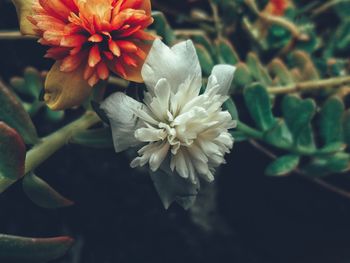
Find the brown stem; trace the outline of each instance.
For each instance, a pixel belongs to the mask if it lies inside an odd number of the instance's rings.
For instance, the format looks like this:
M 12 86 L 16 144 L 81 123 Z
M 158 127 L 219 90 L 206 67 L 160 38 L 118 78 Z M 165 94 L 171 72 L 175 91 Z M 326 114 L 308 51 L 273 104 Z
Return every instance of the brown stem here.
M 338 77 L 320 80 L 307 81 L 288 85 L 279 87 L 268 87 L 268 92 L 272 94 L 283 94 L 297 92 L 307 91 L 321 89 L 329 87 L 335 87 L 350 83 L 350 76 L 346 76 L 344 77 Z
M 212 0 L 209 0 L 209 3 L 212 10 L 213 18 L 213 19 L 217 33 L 217 37 L 220 38 L 222 38 L 223 34 L 222 29 L 223 31 L 223 28 L 221 20 L 219 14 L 219 12 L 217 4 L 213 3 Z
M 319 186 L 329 191 L 337 194 L 343 197 L 350 199 L 350 192 L 349 192 L 345 190 L 328 183 L 324 180 L 322 179 L 309 176 L 299 169 L 294 169 L 294 173 L 302 178 L 307 180 L 318 185 Z M 278 157 L 255 140 L 249 140 L 249 143 L 257 149 L 272 159 L 277 159 Z

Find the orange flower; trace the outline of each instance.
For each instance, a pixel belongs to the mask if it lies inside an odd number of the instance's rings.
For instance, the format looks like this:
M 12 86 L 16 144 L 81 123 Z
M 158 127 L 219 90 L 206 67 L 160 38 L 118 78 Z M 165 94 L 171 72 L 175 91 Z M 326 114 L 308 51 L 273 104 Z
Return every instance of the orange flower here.
M 34 34 L 40 37 L 39 42 L 50 47 L 45 57 L 56 59 L 56 63 L 49 73 L 46 82 L 46 94 L 44 98 L 52 109 L 60 109 L 80 104 L 90 93 L 92 87 L 100 80 L 105 80 L 113 72 L 128 80 L 142 82 L 140 71 L 150 47 L 149 41 L 155 38 L 144 30 L 153 22 L 150 0 L 23 0 L 13 0 L 19 14 L 21 28 L 24 34 Z M 34 27 L 29 27 L 27 21 L 23 21 L 24 14 Z M 28 2 L 32 2 L 29 9 Z
M 265 10 L 263 11 L 276 16 L 283 16 L 285 12 L 285 11 L 291 4 L 289 0 L 270 0 L 266 7 L 265 6 Z

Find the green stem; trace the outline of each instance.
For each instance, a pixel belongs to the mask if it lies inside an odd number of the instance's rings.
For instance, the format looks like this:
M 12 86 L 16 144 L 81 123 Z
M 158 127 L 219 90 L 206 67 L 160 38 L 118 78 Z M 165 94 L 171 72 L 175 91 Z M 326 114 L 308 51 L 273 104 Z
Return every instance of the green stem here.
M 236 129 L 241 132 L 253 139 L 258 139 L 262 140 L 263 138 L 263 133 L 243 123 L 239 121 L 237 121 L 237 125 Z
M 76 134 L 87 129 L 100 121 L 99 117 L 93 112 L 86 112 L 82 117 L 57 131 L 50 135 L 42 139 L 42 141 L 27 152 L 25 164 L 25 174 L 32 171 L 36 168 L 62 147 Z
M 0 40 L 15 40 L 32 39 L 38 39 L 38 37 L 32 36 L 26 36 L 22 35 L 20 31 L 0 31 Z
M 335 87 L 349 83 L 350 83 L 350 76 L 346 76 L 344 77 L 338 77 L 320 80 L 307 81 L 288 85 L 280 87 L 268 87 L 267 91 L 271 94 L 282 94 L 289 93 L 306 91 L 315 90 L 331 87 Z

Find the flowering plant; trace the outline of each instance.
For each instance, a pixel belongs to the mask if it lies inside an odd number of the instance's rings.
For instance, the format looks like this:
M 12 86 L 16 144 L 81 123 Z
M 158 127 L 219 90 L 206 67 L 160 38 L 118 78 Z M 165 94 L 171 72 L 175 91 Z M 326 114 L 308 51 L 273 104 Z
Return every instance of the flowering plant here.
M 302 1 L 257 1 L 253 0 L 235 1 L 217 0 L 168 2 L 152 1 L 153 11 L 150 0 L 10 0 L 0 5 L 9 8 L 11 18 L 17 13 L 19 28 L 10 31 L 11 24 L 4 23 L 5 28 L 0 28 L 1 53 L 7 63 L 0 63 L 0 190 L 6 208 L 10 207 L 0 238 L 0 262 L 48 262 L 62 258 L 63 262 L 119 262 L 124 252 L 117 255 L 97 250 L 106 244 L 125 249 L 125 236 L 114 238 L 120 232 L 132 232 L 141 218 L 144 224 L 153 212 L 177 227 L 181 216 L 190 222 L 191 232 L 175 231 L 192 237 L 193 229 L 198 229 L 198 239 L 188 241 L 184 247 L 206 242 L 215 248 L 214 238 L 235 238 L 228 219 L 224 217 L 226 209 L 236 211 L 237 207 L 250 207 L 248 197 L 234 198 L 224 191 L 249 193 L 257 203 L 267 195 L 287 185 L 292 192 L 302 192 L 305 185 L 300 186 L 295 180 L 305 181 L 309 191 L 325 192 L 327 203 L 330 194 L 343 198 L 350 198 L 348 187 L 343 181 L 350 169 L 350 139 L 348 99 L 350 78 L 349 69 L 348 4 L 339 1 L 323 4 L 317 2 L 307 5 Z M 44 223 L 32 231 L 14 226 L 20 225 L 14 214 L 26 215 L 29 223 L 41 216 L 31 214 L 32 203 L 55 218 L 60 212 L 70 219 L 73 211 L 83 212 L 78 224 L 64 222 L 53 230 L 63 236 L 48 238 L 28 238 L 11 234 L 48 236 Z M 78 258 L 88 250 L 89 237 L 82 229 L 89 229 L 102 218 L 106 219 L 98 225 L 104 230 L 93 246 L 98 256 Z M 146 237 L 160 230 L 162 237 L 156 251 L 161 259 L 169 257 L 164 240 L 164 230 L 159 222 L 152 217 L 152 227 L 139 229 Z M 152 245 L 143 240 L 136 253 L 126 253 L 125 262 L 139 262 L 139 257 L 144 259 Z M 32 201 L 19 209 L 28 211 L 24 214 L 12 204 L 22 192 Z M 201 263 L 211 259 L 209 250 L 203 249 L 198 253 Z M 323 17 L 337 20 L 336 24 L 324 25 Z M 267 185 L 260 182 L 270 182 L 266 192 L 261 192 Z M 44 53 L 50 65 L 41 58 Z M 55 214 L 43 209 L 55 209 Z M 203 236 L 212 238 L 208 243 Z M 63 208 L 75 205 L 72 210 Z

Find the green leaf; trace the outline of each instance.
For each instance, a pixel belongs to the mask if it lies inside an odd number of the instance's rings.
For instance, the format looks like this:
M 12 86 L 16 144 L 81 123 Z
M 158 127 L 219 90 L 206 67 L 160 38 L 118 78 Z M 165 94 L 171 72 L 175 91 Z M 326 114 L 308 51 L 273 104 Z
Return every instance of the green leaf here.
M 311 80 L 316 80 L 320 79 L 319 73 L 318 72 L 309 54 L 303 51 L 299 50 L 292 53 L 292 59 L 295 66 L 299 68 L 301 71 L 303 78 L 304 81 Z
M 70 142 L 73 143 L 90 147 L 97 148 L 108 148 L 113 147 L 113 141 L 111 131 L 109 128 L 99 128 L 101 129 L 89 130 L 85 131 L 75 134 L 72 138 Z
M 283 98 L 282 105 L 282 111 L 287 125 L 293 136 L 294 143 L 297 148 L 303 151 L 311 153 L 315 151 L 316 147 L 311 126 L 311 121 L 314 116 L 316 112 L 316 104 L 312 99 L 308 99 L 304 100 L 294 95 L 287 95 Z
M 39 206 L 45 208 L 57 208 L 69 206 L 73 205 L 73 202 L 67 199 L 62 196 L 49 185 L 45 181 L 31 173 L 32 174 L 27 174 L 24 178 L 22 182 L 23 190 L 32 201 Z
M 304 169 L 308 174 L 315 176 L 324 176 L 336 173 L 342 173 L 348 171 L 350 167 L 350 154 L 342 152 L 340 152 L 330 156 L 320 157 L 318 157 L 313 159 L 310 164 L 306 165 Z
M 259 59 L 255 53 L 249 53 L 247 59 L 247 64 L 252 76 L 253 76 L 254 79 L 262 84 L 267 86 L 272 84 L 272 80 L 265 67 L 260 63 Z
M 316 155 L 325 155 L 334 154 L 338 152 L 344 151 L 346 148 L 346 144 L 345 144 L 342 142 L 336 142 L 328 144 L 326 146 L 320 149 L 315 152 Z
M 32 67 L 27 67 L 24 72 L 24 74 L 23 78 L 15 77 L 10 80 L 11 85 L 17 93 L 30 97 L 31 100 L 37 100 L 41 90 L 43 89 L 43 79 L 39 71 Z
M 233 100 L 231 99 L 229 99 L 224 103 L 223 108 L 229 112 L 232 117 L 233 120 L 239 120 L 239 117 L 237 108 Z
M 33 123 L 32 122 L 30 117 L 23 107 L 21 103 L 10 89 L 8 89 L 4 83 L 0 81 L 0 120 L 5 122 L 19 133 L 27 144 L 34 144 L 38 142 L 38 137 Z
M 295 155 L 287 155 L 280 157 L 277 159 L 266 168 L 265 173 L 266 175 L 273 176 L 283 176 L 288 174 L 297 168 L 299 164 L 300 158 L 299 156 Z
M 343 142 L 343 134 L 342 119 L 345 108 L 343 101 L 339 97 L 333 96 L 326 101 L 321 110 L 320 115 L 320 134 L 322 139 L 326 145 L 336 142 Z
M 69 250 L 72 245 L 74 240 L 72 238 L 63 236 L 62 237 L 48 238 L 28 238 L 8 235 L 0 234 L 0 261 L 5 263 L 45 263 L 54 260 L 63 256 Z
M 293 77 L 288 69 L 281 59 L 274 59 L 269 66 L 270 69 L 273 74 L 276 75 L 277 78 L 280 85 L 286 85 L 294 83 Z
M 239 57 L 231 43 L 226 39 L 220 38 L 215 43 L 217 48 L 217 52 L 219 57 L 219 62 L 222 63 L 234 65 L 238 63 L 239 61 Z
M 24 165 L 26 149 L 23 140 L 17 132 L 13 129 L 2 122 L 0 122 L 0 193 L 7 189 L 10 185 L 17 181 L 18 179 L 24 175 Z
M 215 51 L 212 44 L 210 39 L 209 39 L 205 33 L 201 34 L 197 34 L 191 35 L 191 39 L 195 42 L 193 43 L 201 45 L 210 53 L 211 56 L 215 56 Z M 187 38 L 189 36 L 185 35 L 184 34 L 183 38 Z M 181 34 L 180 35 L 181 37 Z
M 195 46 L 200 64 L 202 69 L 203 73 L 208 76 L 210 75 L 212 70 L 214 66 L 214 63 L 212 58 L 208 51 L 206 50 L 204 46 L 197 44 Z
M 154 22 L 152 25 L 155 29 L 156 30 L 158 35 L 162 37 L 165 44 L 170 45 L 171 45 L 175 42 L 176 38 L 174 33 L 167 20 L 163 13 L 158 11 L 153 11 L 152 14 L 153 19 L 154 17 Z
M 293 139 L 292 135 L 283 119 L 279 119 L 273 127 L 264 134 L 264 140 L 272 145 L 283 149 L 284 148 L 290 148 L 293 144 Z
M 28 89 L 31 93 L 34 98 L 37 99 L 39 95 L 41 90 L 44 88 L 43 85 L 43 80 L 41 76 L 39 71 L 34 68 L 30 67 L 27 67 L 24 72 L 24 77 L 26 85 L 26 89 Z
M 234 76 L 233 82 L 233 86 L 235 90 L 240 88 L 244 88 L 246 85 L 250 84 L 254 81 L 250 72 L 246 64 L 241 62 L 239 62 L 236 66 L 236 70 Z
M 257 126 L 260 130 L 267 131 L 275 125 L 276 121 L 272 113 L 271 104 L 268 93 L 266 89 L 263 85 L 256 83 L 258 84 L 253 84 L 244 89 L 244 97 L 246 105 L 251 115 Z

